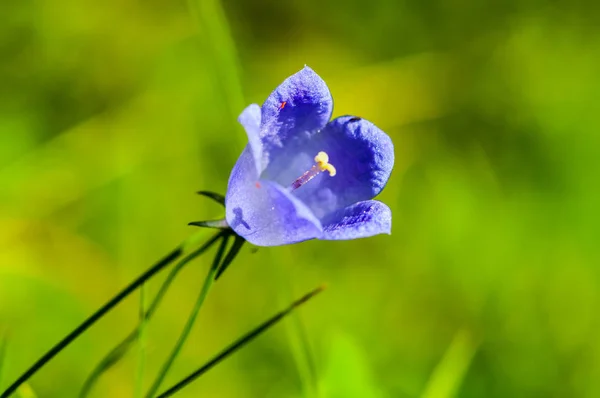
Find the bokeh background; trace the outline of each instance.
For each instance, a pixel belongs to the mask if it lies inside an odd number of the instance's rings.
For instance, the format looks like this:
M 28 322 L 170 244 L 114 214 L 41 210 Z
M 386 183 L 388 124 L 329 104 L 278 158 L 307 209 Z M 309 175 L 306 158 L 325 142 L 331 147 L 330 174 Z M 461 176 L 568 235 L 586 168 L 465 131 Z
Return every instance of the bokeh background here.
M 287 247 L 253 249 L 247 245 L 222 280 L 215 285 L 180 359 L 169 375 L 165 388 L 198 367 L 224 346 L 313 287 L 327 282 L 327 292 L 181 392 L 180 397 L 600 397 L 599 173 L 600 118 L 600 13 L 594 2 L 438 0 L 321 1 L 115 0 L 26 0 L 0 3 L 0 331 L 5 342 L 0 387 L 6 387 L 33 361 L 141 272 L 195 231 L 187 222 L 223 216 L 221 207 L 193 193 L 201 188 L 224 193 L 229 173 L 245 143 L 245 133 L 235 118 L 248 103 L 261 103 L 282 80 L 308 64 L 327 81 L 335 101 L 334 115 L 351 114 L 367 118 L 389 133 L 395 143 L 396 165 L 390 182 L 379 198 L 393 208 L 393 235 L 348 242 L 308 242 Z M 146 331 L 144 342 L 99 382 L 93 397 L 132 397 L 139 373 L 148 387 L 175 340 L 198 293 L 212 256 L 208 254 L 185 269 Z M 74 397 L 98 360 L 137 324 L 140 297 L 135 294 L 31 379 L 23 396 Z M 146 287 L 148 297 L 157 291 L 164 272 Z

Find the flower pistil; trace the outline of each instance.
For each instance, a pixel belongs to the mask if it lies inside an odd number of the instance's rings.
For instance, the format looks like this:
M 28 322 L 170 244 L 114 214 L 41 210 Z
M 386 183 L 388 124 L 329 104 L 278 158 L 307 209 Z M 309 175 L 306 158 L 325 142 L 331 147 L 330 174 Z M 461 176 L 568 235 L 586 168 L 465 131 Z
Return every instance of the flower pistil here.
M 316 164 L 314 165 L 307 171 L 299 177 L 292 183 L 290 187 L 290 191 L 294 191 L 303 185 L 307 183 L 319 174 L 324 171 L 328 171 L 330 176 L 332 177 L 336 175 L 336 169 L 333 165 L 329 163 L 329 157 L 327 153 L 323 151 L 321 151 L 315 156 L 314 160 Z

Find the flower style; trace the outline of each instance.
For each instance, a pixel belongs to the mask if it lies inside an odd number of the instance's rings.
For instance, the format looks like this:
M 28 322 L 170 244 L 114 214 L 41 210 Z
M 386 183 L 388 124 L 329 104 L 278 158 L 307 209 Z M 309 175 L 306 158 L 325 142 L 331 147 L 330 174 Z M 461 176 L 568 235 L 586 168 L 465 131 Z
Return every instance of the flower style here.
M 366 237 L 391 232 L 391 211 L 385 204 L 371 199 L 381 192 L 388 180 L 394 164 L 393 144 L 387 135 L 371 123 L 359 117 L 343 116 L 330 121 L 334 102 L 325 82 L 309 67 L 305 68 L 291 76 L 272 92 L 262 107 L 252 104 L 243 111 L 238 120 L 246 130 L 249 142 L 234 167 L 229 180 L 225 203 L 227 224 L 240 236 L 257 246 L 273 246 L 294 243 L 311 239 L 342 240 Z

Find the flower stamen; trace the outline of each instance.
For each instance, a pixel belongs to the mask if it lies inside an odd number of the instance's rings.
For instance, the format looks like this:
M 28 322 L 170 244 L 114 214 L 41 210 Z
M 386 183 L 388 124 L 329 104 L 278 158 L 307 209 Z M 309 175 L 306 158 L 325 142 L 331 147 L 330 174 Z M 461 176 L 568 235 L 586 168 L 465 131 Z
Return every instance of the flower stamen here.
M 290 189 L 292 191 L 298 188 L 307 183 L 323 171 L 327 171 L 331 177 L 336 176 L 336 169 L 333 165 L 329 163 L 329 157 L 327 153 L 323 151 L 321 151 L 315 156 L 314 160 L 316 164 L 314 165 L 307 171 L 299 177 L 291 184 Z

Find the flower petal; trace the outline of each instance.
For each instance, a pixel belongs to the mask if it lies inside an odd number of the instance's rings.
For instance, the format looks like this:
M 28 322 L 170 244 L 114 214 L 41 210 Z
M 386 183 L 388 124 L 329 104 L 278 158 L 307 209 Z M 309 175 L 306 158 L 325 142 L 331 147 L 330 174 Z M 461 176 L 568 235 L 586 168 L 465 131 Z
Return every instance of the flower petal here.
M 328 153 L 329 161 L 336 169 L 336 175 L 332 177 L 326 172 L 321 173 L 309 182 L 294 191 L 294 195 L 308 205 L 316 216 L 321 218 L 333 211 L 360 201 L 371 199 L 381 192 L 388 180 L 394 164 L 394 149 L 390 137 L 369 121 L 357 117 L 343 116 L 332 121 L 320 132 L 310 137 L 294 142 L 284 149 L 286 156 L 281 156 L 269 165 L 265 177 L 273 180 L 284 186 L 288 186 L 314 164 L 314 156 L 321 151 Z
M 226 197 L 226 218 L 229 225 L 235 232 L 253 244 L 260 246 L 274 246 L 298 242 L 322 236 L 322 228 L 319 221 L 310 210 L 302 202 L 291 195 L 283 188 L 271 181 L 258 180 L 251 149 L 249 144 L 240 157 L 233 170 L 229 182 L 228 191 Z
M 391 234 L 391 211 L 388 206 L 379 201 L 369 200 L 354 204 L 331 214 L 323 221 L 323 234 L 319 239 L 326 240 L 344 240 L 362 238 L 384 233 Z
M 333 107 L 333 100 L 326 84 L 311 68 L 305 66 L 302 70 L 291 76 L 272 92 L 261 108 L 262 112 L 260 134 L 263 147 L 263 157 L 260 165 L 260 170 L 264 170 L 280 148 L 284 148 L 299 133 L 309 134 L 323 128 L 331 118 Z
M 249 143 L 257 170 L 258 175 L 262 170 L 257 169 L 262 160 L 262 145 L 260 136 L 261 108 L 256 104 L 251 104 L 243 110 L 238 118 L 238 122 L 243 126 L 247 134 Z

